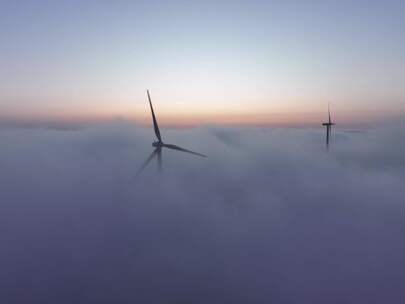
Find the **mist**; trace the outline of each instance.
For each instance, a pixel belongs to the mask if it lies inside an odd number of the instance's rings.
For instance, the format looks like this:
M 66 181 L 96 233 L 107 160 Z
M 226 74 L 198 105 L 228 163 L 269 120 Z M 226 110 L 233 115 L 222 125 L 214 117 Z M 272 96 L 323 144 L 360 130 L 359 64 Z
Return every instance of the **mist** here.
M 136 173 L 152 151 L 153 130 L 122 122 L 105 124 L 77 130 L 62 129 L 0 128 L 0 268 L 0 297 L 4 303 L 359 303 L 400 303 L 405 296 L 403 285 L 405 278 L 405 243 L 403 239 L 405 227 L 405 124 L 399 123 L 361 130 L 334 129 L 330 150 L 326 150 L 324 129 L 241 128 L 205 127 L 180 130 L 162 130 L 163 140 L 209 156 L 202 158 L 176 151 L 163 150 L 163 171 L 158 173 L 156 158 L 137 178 Z

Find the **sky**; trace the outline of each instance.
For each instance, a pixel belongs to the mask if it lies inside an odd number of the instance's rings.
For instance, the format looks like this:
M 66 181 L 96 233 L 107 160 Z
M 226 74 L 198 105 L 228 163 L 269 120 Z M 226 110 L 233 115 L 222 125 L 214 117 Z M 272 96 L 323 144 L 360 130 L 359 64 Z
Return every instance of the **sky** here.
M 405 141 L 405 124 L 399 124 L 361 131 L 335 130 L 330 149 L 326 153 L 323 129 L 211 127 L 161 130 L 164 141 L 206 154 L 205 158 L 170 150 L 163 150 L 163 172 L 158 174 L 156 159 L 135 179 L 136 173 L 152 150 L 153 130 L 125 122 L 113 122 L 78 130 L 63 130 L 32 128 L 0 128 L 0 299 L 7 304 L 34 303 L 203 303 L 224 304 L 299 303 L 308 304 L 341 303 L 354 304 L 401 303 L 405 296 L 405 243 L 403 239 L 405 227 Z
M 162 125 L 236 124 L 269 125 L 317 124 L 323 119 L 329 102 L 336 118 L 343 123 L 366 122 L 397 118 L 405 113 L 405 91 L 402 81 L 405 77 L 404 2 L 399 1 L 123 1 L 5 1 L 0 2 L 0 119 L 8 123 L 27 123 L 41 121 L 86 122 L 112 120 L 132 120 L 141 123 L 150 122 L 145 89 L 150 89 Z

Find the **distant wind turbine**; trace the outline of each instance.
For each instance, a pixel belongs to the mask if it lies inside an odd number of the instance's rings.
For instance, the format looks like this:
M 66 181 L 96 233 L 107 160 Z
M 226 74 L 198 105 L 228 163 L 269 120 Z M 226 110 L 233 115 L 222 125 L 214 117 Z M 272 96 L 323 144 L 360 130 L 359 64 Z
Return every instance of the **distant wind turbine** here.
M 326 144 L 327 148 L 329 148 L 331 133 L 333 124 L 334 125 L 336 124 L 332 123 L 331 119 L 330 108 L 328 104 L 328 122 L 321 124 L 324 126 L 326 126 Z
M 176 145 L 170 144 L 165 144 L 162 140 L 156 117 L 151 100 L 149 90 L 147 90 L 147 94 L 151 111 L 154 129 L 155 134 L 158 141 L 153 142 L 152 145 L 155 149 L 147 159 L 138 171 L 136 175 L 137 177 L 143 171 L 155 156 L 157 157 L 159 171 L 163 170 L 162 169 L 162 148 L 166 148 L 179 151 L 184 152 L 203 157 L 206 157 L 206 155 L 191 151 L 183 148 Z

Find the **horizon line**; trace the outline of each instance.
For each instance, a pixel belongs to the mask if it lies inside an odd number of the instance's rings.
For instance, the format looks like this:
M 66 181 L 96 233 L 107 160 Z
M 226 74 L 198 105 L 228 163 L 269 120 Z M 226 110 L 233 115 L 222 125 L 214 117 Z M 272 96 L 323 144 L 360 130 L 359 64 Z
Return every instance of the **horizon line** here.
M 222 114 L 201 116 L 195 115 L 190 115 L 186 118 L 176 115 L 159 115 L 159 123 L 166 128 L 179 128 L 177 129 L 213 126 L 234 127 L 291 128 L 321 128 L 327 114 L 319 112 L 295 113 L 272 113 L 237 115 L 226 115 Z M 146 115 L 66 115 L 30 116 L 8 115 L 0 114 L 0 127 L 44 128 L 69 129 L 79 129 L 101 124 L 118 122 L 129 123 L 144 127 L 149 127 L 152 123 L 151 118 Z M 373 111 L 366 111 L 360 116 L 354 115 L 360 113 L 354 112 L 339 112 L 333 113 L 334 120 L 337 124 L 337 128 L 346 127 L 352 127 L 361 128 L 395 122 L 405 121 L 405 113 L 391 113 L 391 115 L 378 115 Z

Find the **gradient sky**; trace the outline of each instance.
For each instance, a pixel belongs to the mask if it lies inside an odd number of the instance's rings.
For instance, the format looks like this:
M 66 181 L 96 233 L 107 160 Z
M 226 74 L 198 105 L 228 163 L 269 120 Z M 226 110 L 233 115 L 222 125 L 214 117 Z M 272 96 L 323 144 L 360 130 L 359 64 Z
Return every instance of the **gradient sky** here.
M 15 120 L 81 120 L 127 118 L 143 121 L 149 120 L 145 89 L 150 88 L 160 120 L 164 123 L 188 124 L 213 122 L 218 123 L 256 123 L 317 121 L 330 101 L 336 118 L 350 121 L 402 115 L 405 111 L 405 38 L 405 1 L 200 1 L 26 1 L 6 1 L 0 1 L 0 117 Z

